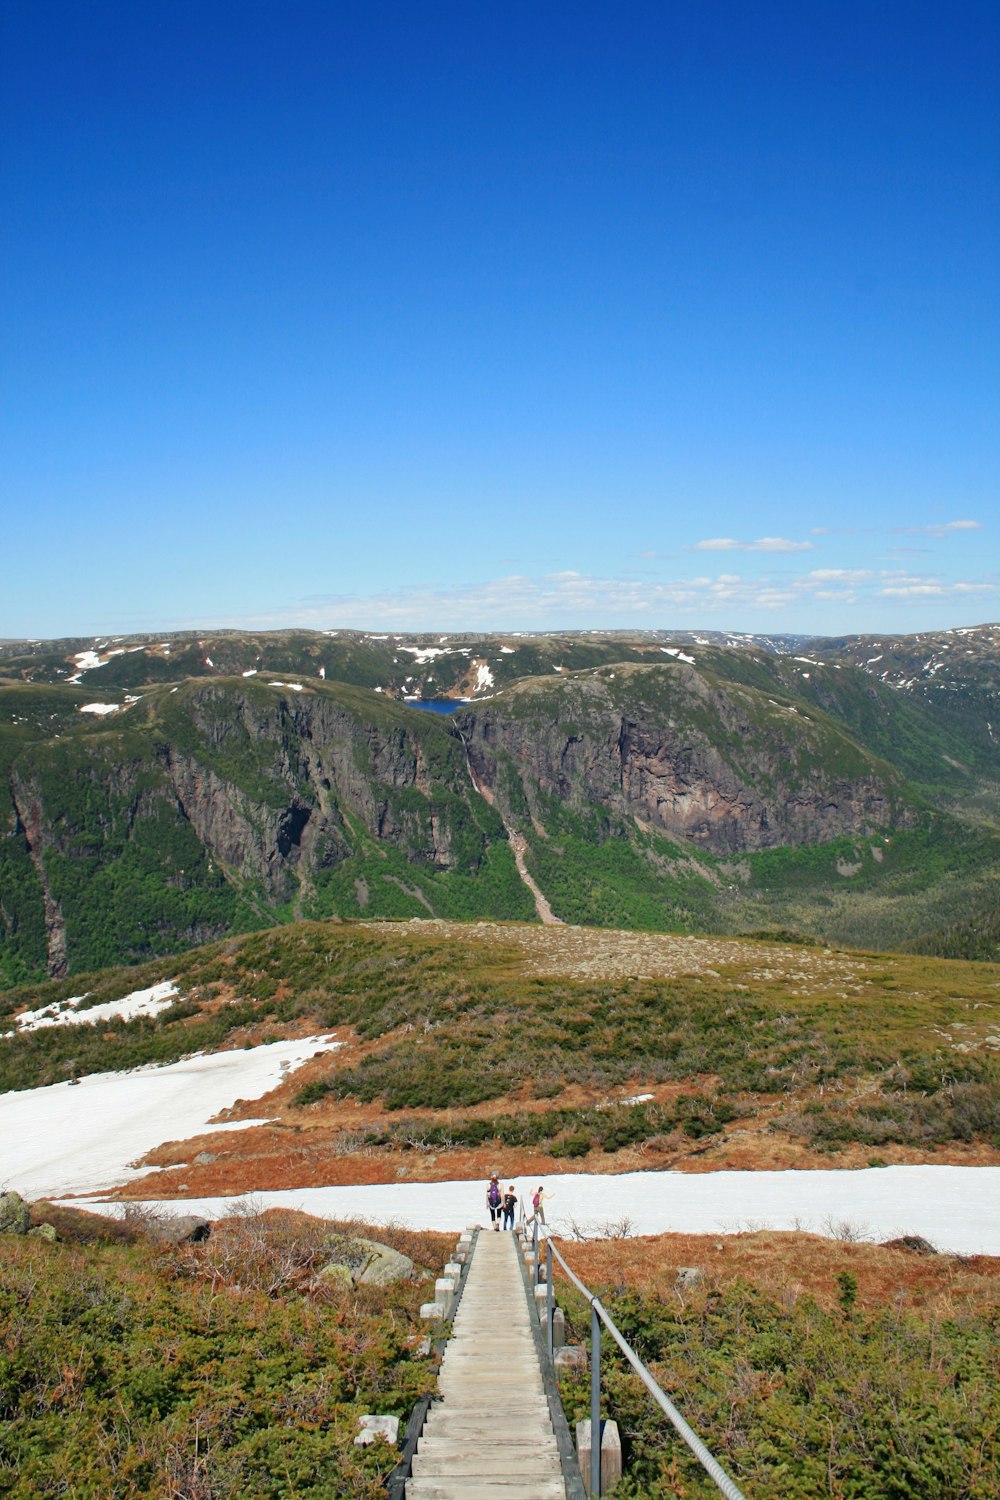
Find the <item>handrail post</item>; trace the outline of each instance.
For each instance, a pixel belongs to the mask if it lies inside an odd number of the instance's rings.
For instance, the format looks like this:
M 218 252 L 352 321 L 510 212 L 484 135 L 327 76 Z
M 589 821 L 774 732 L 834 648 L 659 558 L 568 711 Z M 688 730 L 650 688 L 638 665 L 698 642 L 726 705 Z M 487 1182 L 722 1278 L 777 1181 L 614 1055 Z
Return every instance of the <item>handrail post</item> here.
M 539 1237 L 537 1211 L 533 1223 L 533 1231 L 532 1244 L 534 1257 L 533 1270 L 533 1283 L 537 1285 L 538 1279 L 538 1243 Z
M 601 1356 L 601 1340 L 600 1321 L 595 1300 L 591 1304 L 591 1473 L 590 1493 L 592 1497 L 601 1497 L 601 1454 L 602 1442 L 600 1410 Z
M 600 1496 L 600 1342 L 601 1338 L 600 1321 L 604 1321 L 610 1335 L 653 1399 L 669 1419 L 674 1428 L 727 1500 L 745 1500 L 743 1493 L 687 1423 L 620 1332 L 594 1293 L 577 1277 L 560 1252 L 553 1244 L 551 1236 L 547 1236 L 547 1253 L 558 1262 L 571 1283 L 591 1306 L 591 1493 Z
M 547 1288 L 546 1305 L 547 1343 L 549 1362 L 552 1363 L 554 1354 L 553 1344 L 554 1340 L 553 1321 L 554 1317 L 553 1294 L 553 1261 L 551 1239 L 546 1239 L 546 1284 Z

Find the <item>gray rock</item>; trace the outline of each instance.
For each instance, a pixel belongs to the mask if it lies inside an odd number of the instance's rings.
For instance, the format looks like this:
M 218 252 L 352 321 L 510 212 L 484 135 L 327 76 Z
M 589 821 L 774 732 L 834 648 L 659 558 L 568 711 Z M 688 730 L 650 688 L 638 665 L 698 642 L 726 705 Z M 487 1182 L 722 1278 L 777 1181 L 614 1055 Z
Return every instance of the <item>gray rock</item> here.
M 367 1446 L 381 1439 L 393 1446 L 398 1446 L 399 1418 L 395 1416 L 367 1414 L 359 1418 L 361 1430 L 354 1440 L 354 1446 Z
M 11 1191 L 0 1195 L 0 1233 L 25 1235 L 29 1227 L 30 1218 L 28 1205 L 18 1193 Z
M 359 1242 L 369 1250 L 370 1257 L 361 1273 L 355 1278 L 360 1284 L 385 1285 L 413 1276 L 414 1262 L 405 1255 L 377 1242 L 362 1240 Z
M 383 1286 L 402 1279 L 407 1279 L 413 1274 L 414 1266 L 410 1258 L 378 1242 L 347 1236 L 334 1236 L 326 1246 L 329 1258 L 319 1275 L 335 1274 L 332 1267 L 346 1268 L 355 1284 Z
M 676 1284 L 679 1289 L 693 1289 L 701 1285 L 704 1280 L 704 1271 L 698 1267 L 682 1267 L 677 1270 Z
M 198 1152 L 194 1158 L 194 1165 L 207 1165 L 217 1161 L 217 1154 L 208 1151 Z
M 586 1368 L 588 1361 L 586 1349 L 582 1346 L 567 1345 L 555 1351 L 553 1361 L 554 1367 L 557 1373 L 566 1370 Z
M 346 1287 L 354 1287 L 354 1277 L 349 1267 L 337 1262 L 327 1262 L 317 1274 L 325 1280 L 336 1285 L 342 1285 Z
M 195 1215 L 181 1215 L 179 1216 L 166 1216 L 151 1223 L 149 1230 L 150 1237 L 157 1243 L 167 1245 L 179 1245 L 187 1243 L 197 1243 L 210 1238 L 211 1226 L 208 1220 Z
M 939 1253 L 935 1247 L 925 1238 L 915 1235 L 907 1235 L 883 1243 L 883 1247 L 897 1249 L 923 1256 L 931 1256 Z
M 50 1223 L 42 1223 L 28 1230 L 27 1237 L 32 1237 L 45 1240 L 53 1243 L 57 1241 L 58 1237 L 56 1229 Z

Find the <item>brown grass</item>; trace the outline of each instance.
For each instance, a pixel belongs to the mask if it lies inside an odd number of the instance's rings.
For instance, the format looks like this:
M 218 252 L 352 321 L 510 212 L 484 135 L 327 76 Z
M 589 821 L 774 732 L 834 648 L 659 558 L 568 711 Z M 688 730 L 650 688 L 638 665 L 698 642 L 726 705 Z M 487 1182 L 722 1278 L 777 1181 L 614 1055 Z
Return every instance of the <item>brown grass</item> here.
M 676 1293 L 676 1274 L 679 1267 L 701 1267 L 708 1285 L 726 1286 L 744 1280 L 766 1292 L 780 1304 L 790 1305 L 806 1294 L 821 1304 L 832 1309 L 838 1302 L 837 1274 L 847 1270 L 857 1278 L 859 1307 L 899 1304 L 930 1309 L 945 1317 L 961 1306 L 980 1309 L 1000 1305 L 1000 1257 L 923 1256 L 885 1246 L 837 1241 L 806 1233 L 759 1231 L 727 1237 L 676 1234 L 600 1241 L 559 1241 L 559 1248 L 576 1274 L 593 1290 L 634 1288 L 662 1295 Z

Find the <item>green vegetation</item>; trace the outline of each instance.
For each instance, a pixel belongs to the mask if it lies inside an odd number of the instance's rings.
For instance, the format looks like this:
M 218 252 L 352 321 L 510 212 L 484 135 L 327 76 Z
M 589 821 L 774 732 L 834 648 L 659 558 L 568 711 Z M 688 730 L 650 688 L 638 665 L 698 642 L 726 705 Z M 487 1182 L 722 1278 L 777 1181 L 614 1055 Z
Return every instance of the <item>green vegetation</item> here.
M 334 914 L 343 917 L 426 918 L 430 916 L 457 919 L 487 918 L 499 912 L 512 919 L 533 920 L 535 913 L 532 897 L 518 876 L 514 858 L 499 821 L 485 803 L 471 809 L 475 817 L 466 819 L 456 800 L 440 798 L 434 801 L 429 812 L 439 825 L 455 832 L 449 843 L 458 868 L 441 871 L 417 861 L 414 848 L 408 853 L 371 837 L 359 822 L 347 817 L 354 852 L 331 867 L 317 871 L 313 892 L 303 904 L 307 916 L 321 918 Z
M 135 1243 L 54 1244 L 5 1236 L 0 1269 L 0 1446 L 0 1494 L 18 1500 L 73 1495 L 82 1500 L 169 1500 L 181 1494 L 196 1500 L 288 1500 L 289 1496 L 377 1500 L 398 1454 L 380 1444 L 354 1448 L 360 1413 L 395 1413 L 404 1425 L 417 1398 L 433 1386 L 433 1367 L 414 1357 L 420 1300 L 426 1299 L 427 1274 L 386 1288 L 346 1288 L 337 1282 L 313 1280 L 333 1225 L 247 1213 L 219 1226 L 205 1245 L 158 1251 L 142 1238 Z M 397 1233 L 399 1247 L 431 1269 L 440 1264 L 442 1236 Z
M 993 1500 L 1000 1463 L 1000 1390 L 995 1379 L 995 1349 L 1000 1330 L 1000 1309 L 956 1309 L 950 1317 L 901 1305 L 862 1312 L 856 1307 L 857 1283 L 849 1271 L 841 1274 L 839 1310 L 826 1311 L 809 1298 L 781 1303 L 748 1283 L 704 1287 L 683 1299 L 615 1288 L 596 1289 L 611 1316 L 692 1426 L 751 1500 L 813 1500 L 822 1494 L 861 1500 Z M 609 1340 L 601 1347 L 606 1407 L 621 1429 L 627 1474 L 614 1493 L 626 1500 L 708 1500 L 719 1493 Z M 589 1416 L 589 1377 L 583 1372 L 564 1378 L 563 1400 L 570 1422 Z M 586 1343 L 590 1316 L 580 1295 L 558 1286 L 573 1342 Z
M 378 1138 L 391 1146 L 412 1135 L 443 1147 L 493 1138 L 511 1145 L 541 1145 L 566 1155 L 568 1139 L 607 1151 L 644 1140 L 711 1136 L 740 1113 L 755 1113 L 763 1099 L 796 1101 L 822 1084 L 827 1092 L 805 1109 L 797 1101 L 775 1119 L 775 1128 L 827 1150 L 852 1139 L 876 1145 L 996 1139 L 999 1068 L 985 1041 L 1000 1021 L 996 968 L 911 956 L 833 955 L 794 945 L 713 944 L 711 969 L 692 952 L 692 971 L 672 978 L 575 978 L 559 972 L 560 931 L 533 929 L 551 953 L 551 975 L 525 966 L 517 928 L 466 929 L 423 925 L 299 923 L 194 950 L 170 962 L 15 989 L 4 998 L 9 1009 L 47 1004 L 85 991 L 92 1005 L 164 978 L 175 979 L 182 999 L 157 1018 L 41 1030 L 0 1040 L 0 1088 L 26 1088 L 102 1070 L 173 1059 L 205 1047 L 243 1045 L 249 1028 L 305 1021 L 318 1032 L 348 1025 L 376 1047 L 355 1066 L 335 1062 L 298 1097 L 302 1108 L 328 1096 L 378 1102 L 391 1112 L 460 1111 L 509 1096 L 547 1101 L 574 1084 L 604 1092 L 634 1083 L 699 1085 L 696 1094 L 654 1107 L 495 1112 L 491 1119 L 403 1122 Z
M 403 1118 L 355 1132 L 360 1149 L 388 1147 L 442 1151 L 491 1143 L 505 1149 L 537 1148 L 556 1158 L 579 1158 L 595 1148 L 611 1153 L 677 1132 L 679 1139 L 699 1140 L 722 1132 L 726 1124 L 739 1117 L 740 1109 L 725 1097 L 697 1094 L 678 1097 L 669 1107 L 646 1104 L 587 1109 L 565 1108 L 502 1114 L 484 1117 L 450 1115 L 446 1122 L 434 1122 L 426 1117 Z M 306 1085 L 297 1096 L 296 1104 L 302 1108 L 325 1097 L 331 1091 L 321 1082 Z
M 1000 1076 L 988 1064 L 965 1061 L 945 1072 L 923 1069 L 899 1068 L 875 1098 L 859 1100 L 856 1104 L 811 1102 L 802 1111 L 779 1120 L 774 1127 L 804 1139 L 818 1149 L 834 1150 L 850 1142 L 859 1141 L 872 1146 L 930 1144 L 983 1139 L 1000 1150 Z M 892 1087 L 892 1082 L 905 1083 L 906 1087 Z
M 606 811 L 593 806 L 587 814 L 562 807 L 552 799 L 542 799 L 543 819 L 547 836 L 543 838 L 529 828 L 529 870 L 562 920 L 582 925 L 654 931 L 704 932 L 719 928 L 720 903 L 714 876 L 717 862 L 713 857 L 684 848 L 674 841 L 610 820 Z
M 1000 888 L 994 879 L 986 880 L 974 900 L 966 899 L 959 909 L 960 915 L 947 926 L 916 939 L 909 945 L 914 952 L 941 955 L 946 957 L 995 962 L 1000 960 Z M 969 914 L 971 905 L 974 915 Z
M 177 1003 L 154 1018 L 141 1018 L 128 1022 L 113 1020 L 94 1025 L 76 1025 L 41 1028 L 13 1038 L 0 1039 L 0 1092 L 44 1086 L 102 1071 L 123 1071 L 146 1064 L 167 1064 L 198 1051 L 217 1049 L 243 1027 L 266 1019 L 275 1009 L 266 1002 L 247 1001 L 203 1018 L 200 1009 Z
M 987 727 L 999 713 L 992 637 L 963 638 L 948 675 L 923 677 L 919 653 L 949 646 L 897 643 L 887 649 L 901 692 L 852 664 L 837 641 L 820 661 L 704 644 L 670 655 L 652 637 L 590 636 L 449 639 L 424 663 L 399 638 L 292 631 L 127 642 L 73 686 L 79 640 L 0 651 L 0 972 L 0 986 L 184 949 L 209 938 L 303 917 L 533 918 L 533 900 L 519 879 L 498 808 L 527 841 L 527 866 L 557 913 L 569 922 L 653 931 L 730 932 L 778 929 L 819 941 L 983 957 L 994 955 L 1000 839 L 994 826 L 1000 755 Z M 465 692 L 473 662 L 486 661 L 498 691 L 447 721 L 403 705 L 400 693 Z M 95 697 L 122 705 L 110 719 L 80 713 Z M 676 802 L 676 837 L 658 830 L 659 810 Z M 481 777 L 497 807 L 478 794 L 470 777 L 467 750 Z M 782 844 L 753 852 L 762 835 Z

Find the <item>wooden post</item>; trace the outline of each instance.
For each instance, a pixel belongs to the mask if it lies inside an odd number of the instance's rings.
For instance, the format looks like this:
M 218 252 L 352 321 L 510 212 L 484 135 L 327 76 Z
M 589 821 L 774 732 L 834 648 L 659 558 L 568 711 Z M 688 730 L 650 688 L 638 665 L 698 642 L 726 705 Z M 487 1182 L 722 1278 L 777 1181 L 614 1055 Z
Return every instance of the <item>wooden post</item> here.
M 621 1477 L 622 1469 L 621 1443 L 617 1423 L 611 1419 L 602 1423 L 599 1442 L 600 1456 L 600 1483 L 602 1496 L 610 1495 L 617 1480 Z M 585 1491 L 592 1496 L 596 1494 L 592 1487 L 593 1481 L 593 1459 L 597 1448 L 592 1441 L 592 1427 L 590 1421 L 584 1420 L 577 1423 L 576 1433 L 578 1458 Z

